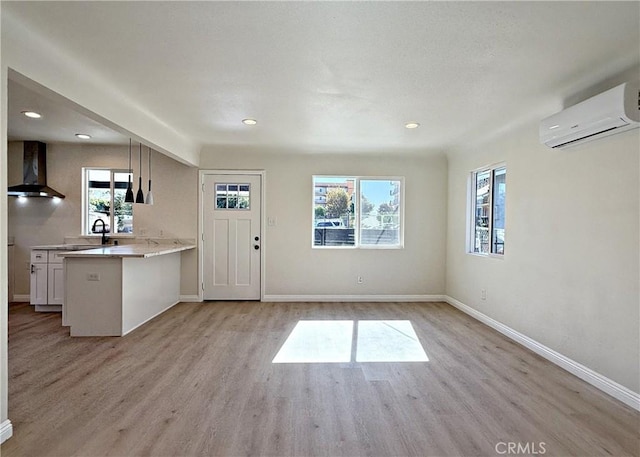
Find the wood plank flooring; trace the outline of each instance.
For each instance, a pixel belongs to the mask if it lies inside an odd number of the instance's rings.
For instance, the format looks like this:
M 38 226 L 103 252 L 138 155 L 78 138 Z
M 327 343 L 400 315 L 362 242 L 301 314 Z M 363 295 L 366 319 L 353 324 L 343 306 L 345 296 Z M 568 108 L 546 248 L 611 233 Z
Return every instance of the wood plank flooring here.
M 35 314 L 27 304 L 11 304 L 9 315 L 9 413 L 15 435 L 1 446 L 2 457 L 27 456 L 486 456 L 506 454 L 508 443 L 519 443 L 521 455 L 573 456 L 640 455 L 640 414 L 444 303 L 295 303 L 211 302 L 182 303 L 123 338 L 70 338 L 58 314 Z M 352 320 L 393 319 L 410 320 L 430 360 L 422 363 L 271 364 L 273 358 L 300 319 L 341 319 Z

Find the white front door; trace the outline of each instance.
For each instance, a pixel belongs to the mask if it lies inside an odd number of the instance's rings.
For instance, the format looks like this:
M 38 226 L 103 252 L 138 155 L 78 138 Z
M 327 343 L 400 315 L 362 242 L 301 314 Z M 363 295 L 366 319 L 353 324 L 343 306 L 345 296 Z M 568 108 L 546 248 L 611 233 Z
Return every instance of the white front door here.
M 203 179 L 204 188 L 203 193 L 203 299 L 208 300 L 260 300 L 261 218 L 261 175 L 228 175 L 204 174 Z

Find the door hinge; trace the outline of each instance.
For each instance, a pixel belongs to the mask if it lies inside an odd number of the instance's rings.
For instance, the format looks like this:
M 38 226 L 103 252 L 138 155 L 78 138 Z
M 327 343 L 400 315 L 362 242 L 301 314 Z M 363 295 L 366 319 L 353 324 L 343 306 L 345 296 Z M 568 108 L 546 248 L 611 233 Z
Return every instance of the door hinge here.
M 202 233 L 201 235 L 201 239 L 204 243 L 204 233 Z
M 204 285 L 204 283 L 201 284 L 202 291 L 204 291 L 205 290 Z
M 205 185 L 203 182 L 202 187 L 202 191 L 204 194 L 205 190 Z

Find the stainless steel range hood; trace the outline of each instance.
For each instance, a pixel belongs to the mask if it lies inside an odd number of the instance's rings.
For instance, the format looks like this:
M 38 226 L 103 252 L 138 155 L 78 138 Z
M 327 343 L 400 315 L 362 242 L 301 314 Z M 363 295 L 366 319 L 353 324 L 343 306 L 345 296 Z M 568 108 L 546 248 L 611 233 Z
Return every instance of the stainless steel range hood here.
M 23 151 L 23 184 L 8 187 L 8 196 L 25 197 L 65 198 L 64 195 L 47 186 L 46 169 L 46 144 L 38 141 L 25 141 Z

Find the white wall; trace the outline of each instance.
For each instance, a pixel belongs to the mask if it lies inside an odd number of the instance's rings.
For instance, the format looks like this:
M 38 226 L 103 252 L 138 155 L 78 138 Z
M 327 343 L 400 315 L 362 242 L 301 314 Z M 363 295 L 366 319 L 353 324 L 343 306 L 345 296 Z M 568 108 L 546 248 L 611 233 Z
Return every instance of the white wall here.
M 22 203 L 16 198 L 10 198 L 8 202 L 9 235 L 15 237 L 15 294 L 29 295 L 29 251 L 31 246 L 62 243 L 65 237 L 78 237 L 81 233 L 81 212 L 82 167 L 92 166 L 127 169 L 128 165 L 128 146 L 103 146 L 64 144 L 47 144 L 47 171 L 48 185 L 67 196 L 56 205 L 52 199 L 31 198 Z M 152 164 L 152 186 L 154 197 L 154 206 L 134 205 L 134 233 L 143 240 L 149 237 L 186 238 L 197 239 L 197 169 L 186 166 L 159 153 L 154 153 Z M 181 291 L 182 295 L 197 295 L 197 251 L 185 251 L 182 258 Z M 22 180 L 23 142 L 10 142 L 8 152 L 8 175 L 9 185 L 19 184 Z M 143 191 L 147 191 L 148 179 L 145 147 L 143 154 Z M 136 192 L 138 187 L 138 160 L 137 147 L 133 162 L 135 181 L 132 186 Z
M 447 264 L 447 291 L 448 295 L 636 392 L 640 392 L 639 281 L 640 226 L 639 171 L 640 132 L 635 130 L 564 150 L 553 150 L 539 144 L 537 122 L 532 122 L 496 139 L 467 148 L 449 157 L 449 198 Z M 507 169 L 506 243 L 504 260 L 484 258 L 465 253 L 468 178 L 471 169 L 506 160 Z M 487 301 L 481 300 L 480 289 L 487 289 Z
M 399 156 L 373 157 L 361 155 L 300 154 L 270 154 L 232 149 L 218 150 L 212 148 L 203 150 L 201 157 L 201 167 L 205 169 L 266 169 L 266 200 L 264 208 L 267 216 L 277 218 L 277 226 L 267 227 L 264 249 L 266 257 L 266 295 L 335 295 L 439 295 L 444 293 L 445 286 L 446 194 L 447 164 L 444 156 L 423 159 Z M 400 250 L 324 250 L 312 249 L 312 178 L 313 174 L 381 176 L 405 176 L 405 248 Z M 357 275 L 364 276 L 365 284 L 356 284 Z

